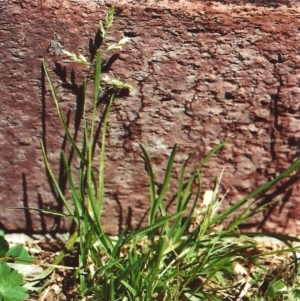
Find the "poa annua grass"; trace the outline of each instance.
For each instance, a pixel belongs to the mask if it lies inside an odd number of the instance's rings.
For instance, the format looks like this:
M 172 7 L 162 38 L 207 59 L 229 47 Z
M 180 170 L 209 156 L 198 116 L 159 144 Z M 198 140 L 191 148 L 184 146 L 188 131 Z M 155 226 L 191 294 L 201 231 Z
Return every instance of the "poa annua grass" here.
M 252 210 L 259 197 L 279 181 L 283 179 L 300 167 L 300 159 L 276 178 L 255 190 L 247 196 L 226 210 L 219 212 L 220 201 L 218 197 L 219 178 L 213 184 L 213 190 L 205 194 L 205 199 L 199 212 L 196 205 L 201 204 L 201 169 L 215 153 L 225 145 L 226 141 L 215 147 L 199 164 L 187 179 L 186 170 L 191 154 L 184 163 L 179 177 L 175 213 L 169 214 L 164 203 L 171 176 L 177 148 L 175 143 L 169 158 L 161 191 L 157 193 L 155 186 L 155 178 L 150 158 L 144 146 L 140 145 L 142 155 L 146 163 L 149 180 L 150 194 L 150 208 L 147 226 L 128 233 L 126 226 L 118 237 L 109 237 L 104 231 L 101 224 L 101 218 L 104 199 L 104 174 L 106 137 L 109 115 L 117 89 L 128 89 L 132 87 L 116 79 L 108 83 L 111 92 L 104 115 L 102 126 L 102 138 L 98 167 L 93 169 L 93 155 L 95 143 L 95 131 L 99 114 L 97 106 L 101 85 L 102 52 L 98 49 L 95 62 L 91 63 L 82 56 L 67 51 L 63 53 L 73 60 L 86 65 L 94 71 L 94 94 L 91 123 L 87 119 L 87 109 L 84 105 L 83 120 L 83 140 L 80 144 L 74 141 L 60 107 L 59 100 L 45 62 L 43 66 L 63 129 L 80 162 L 80 168 L 77 174 L 71 168 L 63 150 L 61 154 L 72 198 L 72 206 L 61 190 L 48 161 L 45 147 L 41 145 L 46 168 L 68 212 L 68 216 L 73 219 L 77 228 L 53 264 L 59 264 L 68 252 L 74 252 L 74 245 L 78 243 L 78 266 L 74 275 L 80 298 L 87 300 L 133 300 L 137 301 L 156 300 L 240 300 L 246 295 L 253 300 L 276 300 L 289 294 L 289 300 L 300 296 L 298 286 L 298 260 L 296 251 L 291 244 L 296 238 L 286 236 L 272 235 L 286 243 L 287 248 L 283 252 L 291 252 L 292 256 L 289 278 L 272 277 L 264 291 L 260 288 L 268 274 L 259 260 L 268 254 L 251 254 L 250 250 L 254 249 L 257 244 L 252 237 L 271 235 L 264 233 L 241 233 L 237 231 L 238 226 L 254 214 L 264 209 L 266 205 Z M 247 263 L 256 267 L 255 273 L 243 281 L 236 281 L 236 264 Z M 110 8 L 104 23 L 100 22 L 99 31 L 104 41 L 113 23 L 114 9 Z M 54 270 L 52 266 L 30 284 L 31 289 Z M 105 50 L 121 49 L 127 39 L 123 39 L 118 43 L 109 47 Z M 82 84 L 86 92 L 87 80 Z M 246 209 L 241 208 L 248 202 Z M 283 286 L 289 288 L 283 292 Z M 251 291 L 250 286 L 257 289 Z M 98 177 L 94 172 L 96 168 Z M 194 227 L 190 226 L 196 221 Z

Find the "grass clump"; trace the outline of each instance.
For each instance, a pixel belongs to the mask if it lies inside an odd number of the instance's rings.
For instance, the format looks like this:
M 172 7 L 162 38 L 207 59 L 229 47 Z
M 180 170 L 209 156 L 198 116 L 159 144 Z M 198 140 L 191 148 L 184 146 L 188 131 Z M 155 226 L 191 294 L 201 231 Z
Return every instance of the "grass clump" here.
M 46 168 L 68 212 L 67 216 L 73 219 L 78 227 L 54 262 L 54 266 L 60 264 L 68 253 L 74 253 L 79 257 L 74 278 L 78 292 L 78 299 L 87 300 L 134 300 L 138 301 L 159 300 L 293 300 L 300 298 L 298 276 L 299 270 L 297 253 L 292 243 L 298 241 L 296 238 L 262 233 L 239 233 L 236 228 L 255 213 L 264 209 L 266 205 L 250 210 L 256 204 L 258 197 L 300 167 L 299 159 L 280 175 L 254 191 L 231 207 L 221 212 L 219 208 L 222 201 L 218 199 L 218 189 L 221 178 L 216 178 L 213 189 L 206 192 L 201 202 L 201 168 L 227 141 L 217 146 L 201 161 L 186 181 L 186 169 L 191 155 L 184 163 L 178 180 L 178 184 L 175 213 L 169 214 L 164 202 L 171 177 L 177 147 L 175 143 L 169 158 L 162 187 L 158 193 L 155 187 L 155 179 L 150 158 L 144 146 L 139 145 L 148 171 L 150 194 L 150 208 L 147 226 L 130 232 L 125 227 L 118 237 L 109 237 L 104 231 L 101 224 L 101 218 L 104 199 L 104 174 L 106 137 L 109 115 L 115 95 L 120 89 L 130 90 L 131 86 L 118 80 L 112 80 L 106 83 L 101 82 L 102 50 L 98 49 L 95 58 L 95 62 L 89 62 L 84 56 L 65 51 L 64 54 L 73 60 L 93 70 L 94 93 L 91 122 L 88 121 L 86 104 L 83 111 L 83 141 L 78 145 L 73 139 L 60 107 L 58 98 L 45 62 L 43 66 L 62 126 L 80 163 L 80 168 L 74 173 L 63 150 L 61 156 L 72 198 L 72 207 L 62 191 L 51 169 L 44 146 L 41 144 Z M 103 85 L 108 86 L 109 95 L 102 121 L 102 137 L 99 160 L 95 168 L 93 159 L 96 127 L 100 126 L 98 120 L 98 104 L 101 99 Z M 284 249 L 269 251 L 259 247 L 256 237 L 271 236 L 283 242 Z M 114 10 L 113 6 L 108 12 L 105 22 L 99 23 L 99 32 L 104 42 L 113 23 Z M 268 269 L 271 256 L 286 254 L 278 271 Z M 39 282 L 53 272 L 54 267 L 50 267 L 26 286 L 33 290 Z M 129 40 L 124 38 L 116 44 L 107 47 L 104 51 L 119 50 Z M 86 92 L 87 79 L 82 84 Z M 245 210 L 241 208 L 250 201 Z

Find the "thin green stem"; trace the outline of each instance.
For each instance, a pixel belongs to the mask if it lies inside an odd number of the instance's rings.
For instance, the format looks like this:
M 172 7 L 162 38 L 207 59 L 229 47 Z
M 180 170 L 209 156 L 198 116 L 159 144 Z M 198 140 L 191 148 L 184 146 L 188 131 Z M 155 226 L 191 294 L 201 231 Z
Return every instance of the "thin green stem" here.
M 99 164 L 99 173 L 98 186 L 99 184 L 98 191 L 98 200 L 96 209 L 97 211 L 97 218 L 101 218 L 103 204 L 104 196 L 104 178 L 105 158 L 105 154 L 106 138 L 108 122 L 110 113 L 114 98 L 114 94 L 112 94 L 110 98 L 104 118 L 102 133 L 101 150 Z
M 93 211 L 95 207 L 94 204 L 98 194 L 97 187 L 95 187 L 92 177 L 92 172 L 93 174 L 92 167 L 93 153 L 93 149 L 95 141 L 94 132 L 97 113 L 97 109 L 98 95 L 100 87 L 101 62 L 101 54 L 99 50 L 97 53 L 95 68 L 94 79 L 94 93 L 93 108 L 92 115 L 91 126 L 88 145 L 87 156 L 88 156 L 87 161 L 87 178 L 88 200 L 88 211 L 90 215 L 91 215 L 93 219 L 98 218 L 97 212 Z

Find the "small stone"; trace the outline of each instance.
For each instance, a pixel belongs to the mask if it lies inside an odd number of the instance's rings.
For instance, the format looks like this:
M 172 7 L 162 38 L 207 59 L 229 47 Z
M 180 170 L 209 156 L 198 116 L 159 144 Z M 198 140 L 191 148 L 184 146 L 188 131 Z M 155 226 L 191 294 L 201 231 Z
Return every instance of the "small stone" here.
M 51 40 L 51 41 L 48 46 L 48 52 L 49 52 L 53 55 L 60 56 L 62 53 L 63 46 L 59 40 L 55 39 Z

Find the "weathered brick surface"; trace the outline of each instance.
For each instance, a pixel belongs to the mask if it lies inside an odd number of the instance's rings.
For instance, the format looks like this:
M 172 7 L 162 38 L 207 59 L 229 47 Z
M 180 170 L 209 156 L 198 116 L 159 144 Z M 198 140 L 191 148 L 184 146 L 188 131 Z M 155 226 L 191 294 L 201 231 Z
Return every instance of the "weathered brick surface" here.
M 211 188 L 213 179 L 225 167 L 222 183 L 223 192 L 230 187 L 224 205 L 232 204 L 252 190 L 278 174 L 299 156 L 300 145 L 299 48 L 300 9 L 293 4 L 276 2 L 266 7 L 263 1 L 255 4 L 227 5 L 214 2 L 149 2 L 118 3 L 115 23 L 108 42 L 115 42 L 125 35 L 132 39 L 112 64 L 110 71 L 105 70 L 110 76 L 120 78 L 135 87 L 130 96 L 117 97 L 111 114 L 107 151 L 106 180 L 106 203 L 103 222 L 108 232 L 117 233 L 121 222 L 136 227 L 149 206 L 147 179 L 138 143 L 144 143 L 153 161 L 158 184 L 163 178 L 167 158 L 174 143 L 178 143 L 177 161 L 170 196 L 175 192 L 175 180 L 183 161 L 192 150 L 199 151 L 191 162 L 192 168 L 212 148 L 227 137 L 231 138 L 230 142 L 209 164 L 203 171 L 203 188 Z M 75 135 L 80 139 L 79 109 L 81 100 L 76 98 L 83 78 L 87 71 L 59 56 L 60 47 L 88 56 L 90 39 L 95 37 L 95 28 L 107 9 L 106 5 L 97 1 L 3 1 L 0 8 L 0 73 L 1 100 L 0 153 L 0 219 L 2 226 L 9 230 L 23 230 L 48 231 L 54 228 L 67 229 L 70 223 L 40 215 L 36 212 L 6 211 L 8 206 L 24 206 L 55 209 L 59 207 L 54 191 L 46 176 L 39 144 L 40 138 L 46 143 L 49 160 L 65 186 L 59 163 L 60 149 L 67 147 L 47 84 L 43 82 L 41 67 L 42 58 L 46 59 L 64 110 Z M 300 228 L 299 220 L 300 188 L 298 172 L 287 182 L 281 191 L 277 190 L 270 195 L 274 199 L 281 199 L 279 206 L 254 219 L 252 225 L 259 225 L 265 230 L 299 234 Z

